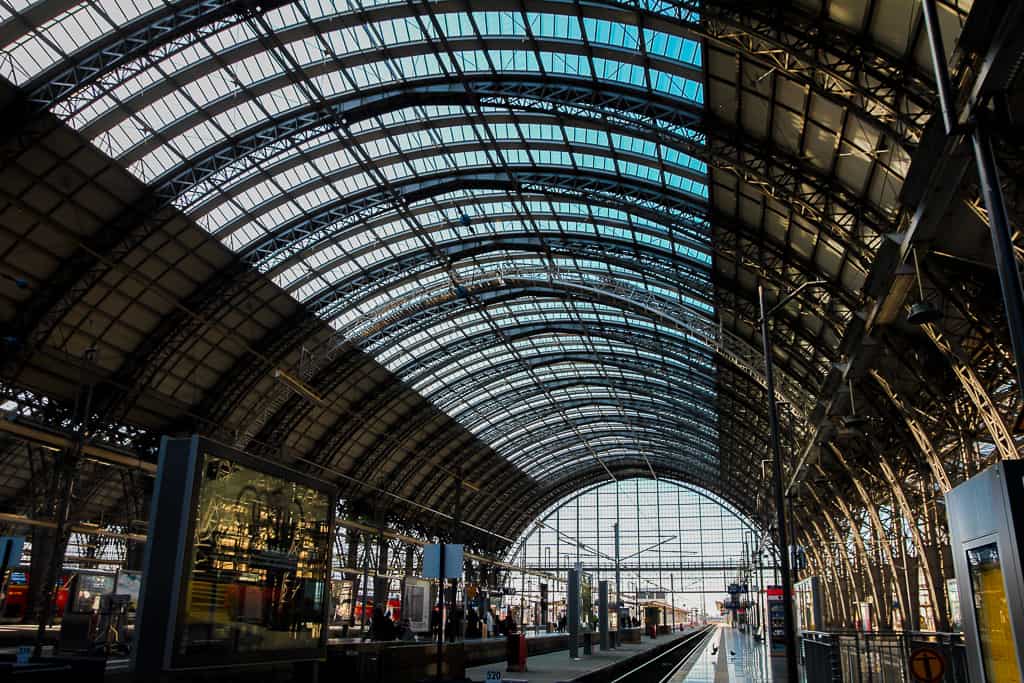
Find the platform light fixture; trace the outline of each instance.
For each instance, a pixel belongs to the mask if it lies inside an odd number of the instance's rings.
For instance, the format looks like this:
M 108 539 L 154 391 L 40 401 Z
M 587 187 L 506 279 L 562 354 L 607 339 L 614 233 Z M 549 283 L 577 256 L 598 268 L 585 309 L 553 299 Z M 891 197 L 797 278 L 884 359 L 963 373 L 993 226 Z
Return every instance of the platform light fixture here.
M 942 312 L 933 304 L 925 299 L 922 284 L 917 254 L 917 248 L 915 247 L 912 252 L 914 261 L 914 268 L 919 294 L 920 300 L 911 306 L 907 318 L 908 322 L 915 325 L 922 325 L 937 322 L 943 318 Z

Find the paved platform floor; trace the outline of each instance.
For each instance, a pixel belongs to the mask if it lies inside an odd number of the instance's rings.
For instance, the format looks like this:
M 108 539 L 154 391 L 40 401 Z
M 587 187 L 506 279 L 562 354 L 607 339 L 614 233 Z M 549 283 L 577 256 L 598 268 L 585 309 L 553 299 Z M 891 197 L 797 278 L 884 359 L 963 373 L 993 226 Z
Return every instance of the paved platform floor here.
M 729 683 L 728 670 L 726 657 L 720 646 L 723 628 L 719 627 L 712 637 L 706 643 L 699 655 L 684 666 L 670 679 L 670 683 Z
M 523 680 L 532 683 L 558 683 L 572 680 L 592 672 L 612 665 L 618 662 L 676 639 L 693 631 L 689 628 L 686 632 L 660 636 L 654 640 L 646 637 L 639 644 L 623 644 L 619 648 L 603 651 L 595 646 L 593 654 L 588 656 L 582 655 L 582 646 L 580 659 L 576 661 L 570 659 L 567 650 L 532 657 L 528 658 L 528 671 L 521 673 L 505 673 L 505 663 L 490 664 L 466 669 L 466 677 L 475 682 L 485 681 L 487 672 L 493 670 L 502 672 L 503 680 Z
M 783 658 L 769 656 L 766 648 L 763 643 L 750 635 L 723 625 L 719 630 L 719 635 L 714 638 L 687 674 L 678 680 L 687 683 L 773 683 L 786 680 L 786 666 Z

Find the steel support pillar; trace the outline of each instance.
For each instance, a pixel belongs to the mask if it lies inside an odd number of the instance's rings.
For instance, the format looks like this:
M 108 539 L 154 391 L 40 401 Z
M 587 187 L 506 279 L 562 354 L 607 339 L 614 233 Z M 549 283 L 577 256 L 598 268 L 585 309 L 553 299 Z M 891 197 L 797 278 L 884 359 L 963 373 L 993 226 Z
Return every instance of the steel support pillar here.
M 971 140 L 979 178 L 980 191 L 986 208 L 997 269 L 1002 292 L 1016 368 L 1018 395 L 1024 397 L 1024 292 L 1013 248 L 1012 232 L 1001 187 L 989 130 L 989 122 L 980 104 L 972 122 Z M 937 12 L 935 0 L 922 0 L 922 10 L 938 90 L 940 111 L 947 135 L 952 134 L 958 124 L 953 95 Z
M 762 343 L 764 356 L 766 388 L 769 406 L 769 421 L 772 453 L 773 457 L 773 490 L 776 513 L 776 525 L 782 576 L 787 674 L 788 683 L 798 683 L 799 679 L 794 615 L 792 602 L 793 592 L 791 568 L 788 545 L 788 533 L 785 510 L 785 498 L 783 489 L 782 458 L 779 428 L 778 409 L 774 391 L 772 346 L 769 334 L 769 314 L 764 287 L 761 283 L 758 288 L 761 322 Z

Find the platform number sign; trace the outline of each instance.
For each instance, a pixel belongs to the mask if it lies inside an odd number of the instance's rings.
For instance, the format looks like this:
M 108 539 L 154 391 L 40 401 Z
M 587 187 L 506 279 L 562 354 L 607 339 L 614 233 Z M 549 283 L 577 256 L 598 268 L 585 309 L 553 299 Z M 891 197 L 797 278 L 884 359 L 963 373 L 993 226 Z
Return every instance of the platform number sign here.
M 493 670 L 491 670 L 486 672 L 485 681 L 502 681 L 502 672 Z
M 909 662 L 910 673 L 917 683 L 939 683 L 943 679 L 946 669 L 946 661 L 944 655 L 937 650 L 929 647 L 921 647 L 913 650 L 910 655 Z

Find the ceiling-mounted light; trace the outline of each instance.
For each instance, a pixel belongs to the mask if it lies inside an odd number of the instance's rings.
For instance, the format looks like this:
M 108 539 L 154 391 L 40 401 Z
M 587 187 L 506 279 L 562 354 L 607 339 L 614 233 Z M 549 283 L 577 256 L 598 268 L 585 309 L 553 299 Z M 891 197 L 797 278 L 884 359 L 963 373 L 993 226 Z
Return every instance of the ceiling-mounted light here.
M 848 429 L 855 429 L 867 423 L 867 418 L 856 414 L 855 401 L 853 391 L 852 378 L 848 382 L 850 398 L 851 411 L 850 415 L 845 416 L 841 418 L 843 426 Z
M 912 250 L 914 262 L 915 272 L 919 291 L 920 301 L 911 306 L 907 318 L 907 322 L 916 325 L 922 325 L 937 322 L 943 318 L 943 314 L 934 304 L 924 299 L 923 289 L 917 255 L 916 247 Z

